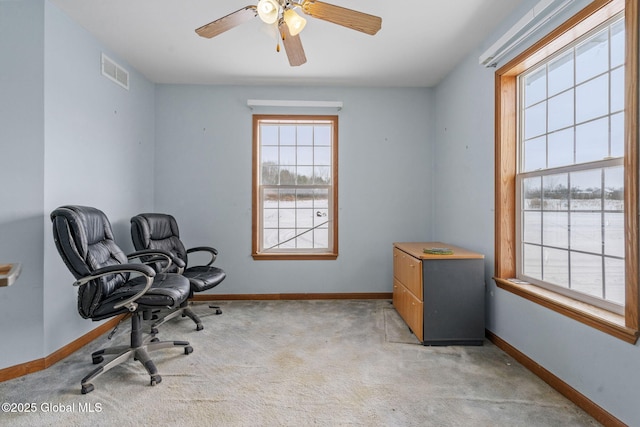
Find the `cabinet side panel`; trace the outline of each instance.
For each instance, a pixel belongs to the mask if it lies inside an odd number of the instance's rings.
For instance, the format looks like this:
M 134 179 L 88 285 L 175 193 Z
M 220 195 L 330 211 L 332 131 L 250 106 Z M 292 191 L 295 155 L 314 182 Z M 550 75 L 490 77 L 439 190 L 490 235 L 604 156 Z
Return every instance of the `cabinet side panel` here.
M 443 260 L 423 261 L 424 319 L 424 343 L 434 345 L 457 344 L 469 344 L 480 345 L 484 339 L 484 296 L 485 292 L 484 277 L 484 261 L 480 259 L 467 259 L 465 260 Z

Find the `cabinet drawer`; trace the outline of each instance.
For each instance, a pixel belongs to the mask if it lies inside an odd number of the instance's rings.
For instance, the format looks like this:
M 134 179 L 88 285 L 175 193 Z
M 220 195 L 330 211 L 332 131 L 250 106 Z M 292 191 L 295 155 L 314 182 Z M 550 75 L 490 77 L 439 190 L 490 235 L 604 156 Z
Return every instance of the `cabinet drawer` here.
M 394 276 L 399 281 L 420 300 L 422 300 L 422 264 L 421 260 L 415 258 L 396 248 L 394 248 Z
M 419 340 L 423 342 L 423 311 L 424 307 L 423 302 L 407 291 L 406 294 L 406 316 L 405 321 Z
M 423 339 L 423 311 L 424 307 L 423 303 L 404 286 L 398 280 L 394 280 L 393 299 L 393 304 L 398 313 L 416 336 L 421 342 Z

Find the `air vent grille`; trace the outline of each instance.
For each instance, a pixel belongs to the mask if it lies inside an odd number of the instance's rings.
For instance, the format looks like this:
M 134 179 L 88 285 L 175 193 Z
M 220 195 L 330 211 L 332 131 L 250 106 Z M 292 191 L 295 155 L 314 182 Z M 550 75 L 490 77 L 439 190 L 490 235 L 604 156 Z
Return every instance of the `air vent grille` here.
M 102 70 L 103 75 L 122 87 L 128 90 L 129 88 L 129 72 L 119 65 L 114 61 L 110 58 L 104 54 L 102 54 L 101 62 Z

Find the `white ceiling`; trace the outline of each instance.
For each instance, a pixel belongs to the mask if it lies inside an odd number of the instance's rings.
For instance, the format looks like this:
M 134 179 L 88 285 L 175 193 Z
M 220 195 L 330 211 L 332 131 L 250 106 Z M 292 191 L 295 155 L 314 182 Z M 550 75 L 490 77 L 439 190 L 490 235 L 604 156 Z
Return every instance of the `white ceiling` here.
M 284 49 L 276 53 L 276 30 L 256 18 L 211 39 L 199 38 L 194 29 L 246 6 L 257 4 L 254 0 L 49 0 L 84 27 L 109 49 L 121 57 L 152 81 L 158 83 L 206 84 L 272 84 L 428 87 L 435 85 L 463 58 L 488 36 L 499 22 L 511 12 L 520 1 L 507 0 L 325 0 L 325 2 L 382 17 L 382 28 L 375 37 L 301 14 L 307 18 L 307 26 L 300 35 L 308 62 L 298 67 L 290 67 Z

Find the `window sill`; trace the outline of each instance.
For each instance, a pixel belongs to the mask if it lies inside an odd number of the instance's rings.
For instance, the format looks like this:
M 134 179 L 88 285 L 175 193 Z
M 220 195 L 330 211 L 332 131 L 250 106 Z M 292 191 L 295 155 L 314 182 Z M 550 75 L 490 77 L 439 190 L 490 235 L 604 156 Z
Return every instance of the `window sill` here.
M 263 253 L 253 253 L 252 256 L 254 260 L 333 260 L 337 259 L 338 255 L 331 253 L 314 254 L 278 253 L 277 254 L 271 253 L 267 254 Z
M 578 321 L 584 324 L 632 344 L 635 344 L 640 335 L 639 331 L 626 326 L 624 316 L 619 315 L 605 310 L 530 284 L 522 283 L 516 283 L 506 279 L 493 277 L 498 287 L 513 293 L 535 303 L 539 304 L 549 309 Z

